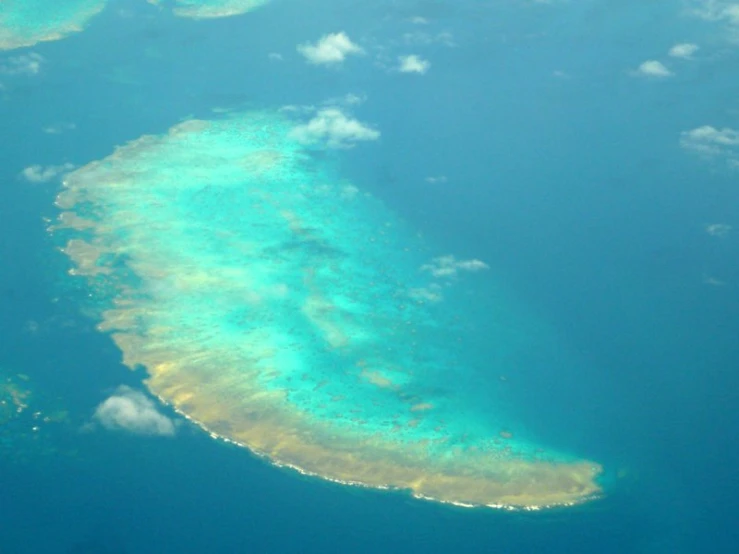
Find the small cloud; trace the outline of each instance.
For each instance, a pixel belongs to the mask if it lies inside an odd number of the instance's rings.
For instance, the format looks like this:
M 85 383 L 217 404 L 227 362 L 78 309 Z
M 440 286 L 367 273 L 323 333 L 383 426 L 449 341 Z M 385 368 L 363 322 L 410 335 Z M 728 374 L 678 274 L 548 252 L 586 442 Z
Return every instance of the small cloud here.
M 282 112 L 286 112 L 294 114 L 311 113 L 315 112 L 316 107 L 312 105 L 303 105 L 289 104 L 291 105 L 286 105 L 279 108 L 278 111 Z
M 105 429 L 123 431 L 143 435 L 171 436 L 175 434 L 175 424 L 171 419 L 160 413 L 152 400 L 141 392 L 126 386 L 119 386 L 115 393 L 100 404 L 94 412 L 93 419 L 102 425 Z
M 739 3 L 734 0 L 685 0 L 687 4 L 695 6 L 688 12 L 706 21 L 714 22 L 724 27 L 726 38 L 733 43 L 739 43 Z
M 682 43 L 672 46 L 668 52 L 669 56 L 677 58 L 688 59 L 692 59 L 693 54 L 699 49 L 698 45 L 691 43 Z
M 739 25 L 739 4 L 731 0 L 693 0 L 698 6 L 693 10 L 693 14 L 703 19 L 710 21 L 724 21 L 732 25 Z
M 734 147 L 739 146 L 739 131 L 729 128 L 717 129 L 709 125 L 706 125 L 682 133 L 683 145 L 689 147 L 697 149 L 704 152 L 713 154 L 720 153 L 720 149 L 726 147 Z
M 306 123 L 295 127 L 292 132 L 292 136 L 299 141 L 307 144 L 322 143 L 332 148 L 349 148 L 361 141 L 373 141 L 379 138 L 380 132 L 363 124 L 356 119 L 349 117 L 340 109 L 336 107 L 320 109 L 312 119 Z
M 430 63 L 416 55 L 400 56 L 399 59 L 399 65 L 398 70 L 403 73 L 412 73 L 425 74 L 430 67 Z
M 21 173 L 21 177 L 32 183 L 38 183 L 47 182 L 58 177 L 72 170 L 75 166 L 70 163 L 64 163 L 66 164 L 47 166 L 35 165 L 24 168 Z
M 132 19 L 136 17 L 136 13 L 130 9 L 121 8 L 116 11 L 117 16 L 123 19 Z M 157 0 L 147 0 L 152 4 L 156 4 Z
M 402 38 L 404 43 L 408 45 L 415 45 L 426 46 L 434 44 L 442 44 L 449 47 L 457 46 L 451 33 L 446 31 L 435 34 L 422 31 L 415 31 L 403 34 Z
M 349 93 L 341 97 L 335 97 L 327 100 L 321 104 L 332 107 L 341 106 L 355 106 L 360 105 L 367 100 L 367 96 Z
M 357 195 L 358 195 L 360 191 L 356 186 L 352 185 L 346 185 L 341 188 L 340 195 L 342 199 L 351 200 L 355 199 Z
M 347 93 L 343 98 L 343 103 L 347 105 L 357 105 L 361 104 L 366 101 L 367 98 L 366 95 L 362 95 L 362 96 L 350 93 Z
M 437 34 L 434 41 L 443 44 L 447 46 L 452 47 L 456 46 L 452 33 L 446 31 Z
M 409 289 L 408 294 L 411 298 L 420 302 L 431 302 L 435 303 L 440 302 L 443 298 L 442 287 L 435 283 L 433 283 L 427 287 L 415 288 Z
M 428 19 L 424 17 L 420 16 L 415 16 L 409 19 L 409 21 L 414 24 L 420 25 L 424 25 L 429 23 Z
M 44 133 L 49 134 L 61 134 L 66 131 L 75 130 L 77 125 L 74 123 L 56 123 L 45 127 L 42 129 Z
M 732 229 L 732 225 L 717 223 L 719 224 L 710 224 L 705 227 L 705 230 L 709 235 L 721 238 L 725 237 Z
M 704 274 L 702 280 L 703 284 L 712 286 L 721 287 L 725 286 L 726 282 L 720 279 L 715 278 L 711 276 Z
M 728 165 L 739 169 L 739 131 L 729 128 L 718 129 L 708 125 L 692 129 L 681 133 L 680 144 L 683 148 L 687 149 L 709 158 L 725 158 Z
M 309 63 L 324 65 L 334 65 L 342 63 L 348 55 L 356 55 L 361 54 L 365 51 L 350 40 L 348 36 L 343 32 L 325 35 L 316 44 L 306 43 L 298 46 L 297 51 L 305 57 Z
M 283 61 L 284 59 L 282 55 L 278 53 L 273 52 L 268 54 L 268 59 L 272 61 Z
M 657 78 L 664 78 L 672 76 L 673 74 L 664 64 L 656 60 L 647 60 L 641 64 L 635 73 L 636 75 Z
M 446 176 L 442 175 L 438 176 L 430 176 L 425 178 L 425 182 L 432 184 L 446 183 L 448 180 Z
M 0 72 L 9 75 L 36 75 L 41 72 L 42 65 L 45 61 L 44 57 L 34 52 L 28 54 L 10 57 L 4 64 L 0 65 Z
M 452 254 L 434 258 L 429 264 L 425 264 L 419 269 L 429 272 L 435 277 L 456 277 L 460 271 L 475 272 L 488 269 L 490 267 L 480 260 L 475 259 L 463 260 L 457 260 Z

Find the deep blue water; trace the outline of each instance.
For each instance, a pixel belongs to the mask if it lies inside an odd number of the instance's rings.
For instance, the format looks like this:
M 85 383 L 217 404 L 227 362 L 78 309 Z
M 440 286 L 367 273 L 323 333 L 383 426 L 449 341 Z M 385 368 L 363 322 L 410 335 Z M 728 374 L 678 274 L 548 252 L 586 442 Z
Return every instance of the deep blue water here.
M 24 462 L 0 458 L 0 553 L 328 552 L 677 553 L 737 551 L 739 396 L 739 228 L 720 239 L 706 234 L 705 225 L 720 222 L 739 227 L 737 174 L 715 160 L 704 161 L 679 147 L 680 132 L 704 125 L 737 128 L 738 49 L 711 23 L 679 14 L 683 3 L 593 2 L 547 6 L 500 2 L 342 4 L 278 2 L 243 17 L 198 23 L 178 20 L 131 0 L 119 0 L 81 34 L 32 48 L 46 59 L 39 75 L 0 75 L 0 187 L 0 370 L 27 374 L 37 394 L 70 409 L 70 423 L 43 431 L 60 452 Z M 138 388 L 142 376 L 122 367 L 117 349 L 79 311 L 85 288 L 64 275 L 68 266 L 41 217 L 53 218 L 58 182 L 29 184 L 17 175 L 32 164 L 85 163 L 108 155 L 114 146 L 148 133 L 160 133 L 187 115 L 207 116 L 211 108 L 314 104 L 349 93 L 368 96 L 355 113 L 382 131 L 382 140 L 342 153 L 345 173 L 381 198 L 444 251 L 485 260 L 522 303 L 556 329 L 559 338 L 580 364 L 522 367 L 508 377 L 509 399 L 525 425 L 552 444 L 603 462 L 610 474 L 606 498 L 577 508 L 530 514 L 458 509 L 412 500 L 404 495 L 357 490 L 312 480 L 270 467 L 239 449 L 216 442 L 187 426 L 174 439 L 79 431 L 99 403 L 122 382 Z M 452 31 L 457 47 L 436 44 L 395 49 L 420 52 L 434 64 L 426 76 L 394 76 L 372 66 L 373 53 L 336 71 L 307 65 L 295 52 L 295 45 L 340 29 L 368 45 L 387 46 L 413 28 L 402 19 L 417 14 L 430 18 L 429 32 Z M 667 83 L 630 76 L 641 61 L 658 57 L 678 41 L 700 42 L 704 58 L 681 64 Z M 61 134 L 44 134 L 43 127 L 68 121 L 76 127 Z M 424 178 L 444 174 L 446 183 L 427 183 Z M 283 53 L 284 62 L 269 61 L 269 52 Z M 706 276 L 722 280 L 723 286 L 705 284 Z

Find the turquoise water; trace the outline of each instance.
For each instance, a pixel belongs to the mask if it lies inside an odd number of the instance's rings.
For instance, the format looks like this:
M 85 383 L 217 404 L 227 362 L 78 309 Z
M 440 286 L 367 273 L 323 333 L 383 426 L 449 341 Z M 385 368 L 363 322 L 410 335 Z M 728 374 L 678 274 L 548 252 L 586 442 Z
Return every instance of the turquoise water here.
M 243 16 L 198 23 L 174 18 L 141 2 L 118 2 L 133 15 L 124 26 L 117 9 L 103 12 L 81 33 L 32 48 L 45 59 L 39 75 L 3 74 L 0 110 L 9 137 L 0 150 L 7 201 L 0 207 L 2 308 L 1 372 L 28 375 L 29 410 L 68 410 L 67 423 L 47 424 L 40 444 L 26 425 L 27 410 L 0 432 L 18 445 L 12 458 L 3 455 L 0 471 L 3 548 L 9 552 L 317 551 L 391 551 L 733 552 L 738 541 L 733 530 L 736 414 L 736 191 L 730 142 L 708 153 L 680 143 L 686 132 L 703 126 L 734 129 L 732 71 L 737 59 L 728 17 L 694 18 L 679 3 L 606 5 L 600 2 L 527 7 L 477 4 L 319 9 L 284 1 Z M 52 204 L 62 185 L 57 181 L 31 183 L 18 174 L 30 166 L 84 165 L 145 134 L 160 134 L 187 117 L 217 119 L 211 108 L 226 107 L 240 113 L 292 104 L 317 105 L 350 92 L 367 98 L 347 111 L 382 133 L 381 137 L 318 161 L 379 202 L 431 247 L 419 264 L 445 254 L 484 261 L 490 269 L 464 275 L 446 293 L 480 338 L 500 332 L 490 308 L 508 300 L 527 327 L 538 320 L 542 348 L 502 375 L 482 362 L 459 385 L 472 412 L 533 442 L 602 462 L 608 473 L 605 498 L 574 509 L 528 514 L 458 509 L 411 500 L 407 495 L 342 487 L 274 468 L 244 451 L 212 439 L 162 406 L 158 410 L 179 423 L 175 437 L 143 437 L 103 428 L 93 417 L 96 407 L 125 383 L 141 391 L 147 374 L 122 367 L 120 351 L 78 309 L 90 304 L 84 284 L 64 274 L 69 265 L 44 229 L 58 215 Z M 339 70 L 307 65 L 294 47 L 341 29 L 365 48 L 365 56 L 347 59 Z M 372 40 L 390 49 L 385 63 L 394 64 L 396 55 L 419 54 L 432 62 L 424 76 L 382 72 Z M 660 80 L 632 74 L 648 59 L 658 59 L 674 74 Z M 402 37 L 419 29 L 407 19 L 419 14 L 430 20 L 423 29 L 438 43 Z M 691 60 L 669 56 L 667 50 L 680 41 L 701 45 Z M 464 357 L 491 351 L 482 338 L 463 349 Z M 722 237 L 706 231 L 714 223 L 731 227 Z M 0 64 L 9 67 L 11 58 L 31 51 L 9 51 Z M 437 36 L 451 31 L 456 47 Z

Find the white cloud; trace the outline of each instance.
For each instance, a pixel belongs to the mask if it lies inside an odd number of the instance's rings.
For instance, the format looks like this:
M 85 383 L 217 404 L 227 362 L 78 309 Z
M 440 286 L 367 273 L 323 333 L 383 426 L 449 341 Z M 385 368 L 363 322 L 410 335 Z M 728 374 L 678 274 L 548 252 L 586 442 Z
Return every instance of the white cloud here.
M 380 132 L 365 125 L 353 118 L 349 117 L 338 107 L 321 108 L 312 119 L 306 123 L 295 127 L 292 132 L 292 136 L 304 144 L 322 143 L 332 148 L 348 148 L 354 146 L 356 142 L 378 140 Z
M 434 258 L 429 264 L 425 264 L 419 269 L 429 272 L 435 277 L 455 277 L 461 271 L 474 272 L 487 269 L 490 267 L 480 260 L 475 259 L 463 260 L 457 260 L 452 254 Z
M 343 98 L 343 102 L 348 105 L 356 105 L 361 104 L 366 101 L 367 98 L 366 95 L 362 95 L 362 96 L 350 93 L 347 93 Z
M 72 130 L 76 129 L 76 123 L 56 123 L 45 127 L 42 129 L 44 133 L 51 134 L 62 134 L 63 132 Z
M 635 73 L 638 75 L 649 77 L 664 78 L 674 75 L 664 64 L 656 60 L 647 60 L 641 64 Z
M 312 105 L 303 105 L 289 104 L 291 105 L 286 105 L 279 108 L 279 112 L 286 112 L 294 114 L 309 113 L 315 113 L 316 107 Z
M 725 158 L 728 165 L 735 168 L 739 169 L 739 130 L 728 128 L 719 129 L 706 125 L 689 131 L 685 131 L 681 133 L 680 143 L 683 148 L 693 151 L 703 156 L 711 158 Z
M 682 133 L 684 145 L 690 147 L 705 151 L 707 150 L 711 153 L 717 153 L 722 147 L 732 147 L 739 146 L 739 131 L 729 128 L 717 129 L 709 125 L 706 125 Z
M 297 51 L 305 57 L 312 64 L 334 65 L 342 63 L 348 55 L 354 55 L 361 54 L 365 51 L 356 44 L 352 42 L 344 32 L 324 35 L 316 44 L 307 43 L 297 46 Z
M 278 53 L 273 52 L 268 54 L 268 59 L 272 60 L 273 61 L 283 61 L 283 56 L 279 53 Z
M 451 47 L 457 46 L 451 33 L 446 31 L 435 34 L 431 34 L 423 31 L 406 32 L 402 37 L 404 42 L 409 45 L 429 45 L 439 43 Z
M 427 24 L 430 22 L 425 17 L 419 16 L 415 16 L 409 19 L 409 21 L 414 24 L 423 25 Z
M 710 224 L 705 227 L 705 230 L 709 235 L 717 237 L 725 237 L 732 230 L 732 226 L 727 224 L 718 223 L 714 224 Z
M 40 72 L 45 59 L 39 54 L 32 52 L 31 53 L 8 58 L 6 62 L 0 65 L 0 73 L 11 75 L 36 75 Z
M 142 393 L 126 386 L 119 386 L 115 393 L 100 404 L 94 412 L 94 419 L 107 429 L 125 431 L 136 434 L 149 435 L 171 436 L 175 434 L 175 425 L 173 421 L 159 412 L 153 401 Z
M 710 21 L 724 21 L 733 25 L 739 25 L 739 3 L 731 0 L 693 0 L 692 3 L 696 6 L 692 11 L 693 14 Z
M 669 55 L 673 57 L 687 59 L 691 59 L 693 55 L 699 49 L 698 45 L 691 43 L 681 43 L 673 46 L 668 52 Z
M 400 56 L 399 59 L 399 65 L 398 70 L 403 73 L 414 73 L 423 74 L 427 72 L 430 67 L 430 63 L 416 55 Z
M 442 287 L 435 283 L 433 283 L 427 287 L 415 288 L 409 289 L 408 294 L 411 298 L 420 302 L 440 302 L 443 298 Z
M 322 102 L 322 105 L 327 106 L 333 107 L 342 106 L 355 106 L 360 105 L 367 100 L 367 95 L 361 95 L 350 93 L 348 93 L 343 96 L 339 97 L 334 97 Z M 310 107 L 311 110 L 316 108 Z
M 727 37 L 730 42 L 739 42 L 739 3 L 735 0 L 684 0 L 692 7 L 687 11 L 691 14 L 706 21 L 714 22 L 722 25 L 726 28 Z
M 347 200 L 352 200 L 356 198 L 360 191 L 356 186 L 352 185 L 346 185 L 341 188 L 340 197 Z
M 720 279 L 715 278 L 711 276 L 704 274 L 702 279 L 703 283 L 703 284 L 713 286 L 721 287 L 726 285 L 726 282 Z
M 445 183 L 448 181 L 447 177 L 443 175 L 438 175 L 440 176 L 430 176 L 425 178 L 425 182 L 432 184 Z
M 21 173 L 21 177 L 32 183 L 39 183 L 46 182 L 59 177 L 64 174 L 72 170 L 75 166 L 70 163 L 64 163 L 66 164 L 47 166 L 35 165 L 24 168 Z

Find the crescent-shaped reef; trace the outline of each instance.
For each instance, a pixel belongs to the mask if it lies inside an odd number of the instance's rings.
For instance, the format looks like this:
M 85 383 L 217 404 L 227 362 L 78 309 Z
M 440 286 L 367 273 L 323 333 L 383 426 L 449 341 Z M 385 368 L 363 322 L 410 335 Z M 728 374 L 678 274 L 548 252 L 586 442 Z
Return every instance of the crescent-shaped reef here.
M 298 140 L 293 120 L 280 111 L 253 111 L 211 120 L 188 120 L 161 135 L 141 137 L 68 175 L 56 203 L 62 211 L 54 232 L 68 239 L 64 250 L 75 266 L 72 272 L 86 277 L 100 316 L 99 330 L 110 333 L 129 367 L 144 366 L 150 391 L 214 435 L 244 446 L 274 463 L 341 483 L 406 490 L 415 496 L 461 505 L 524 508 L 577 504 L 600 495 L 599 464 L 550 450 L 512 431 L 496 410 L 497 394 L 485 392 L 486 382 L 471 379 L 473 370 L 497 383 L 502 366 L 513 363 L 521 350 L 537 347 L 538 326 L 514 315 L 503 294 L 484 328 L 488 357 L 464 348 L 466 297 L 461 282 L 491 281 L 493 272 L 470 274 L 487 266 L 479 261 L 440 256 L 382 202 L 339 177 L 331 153 Z

